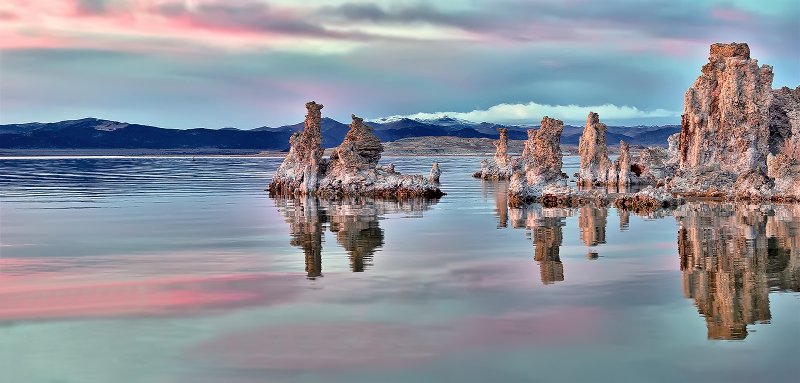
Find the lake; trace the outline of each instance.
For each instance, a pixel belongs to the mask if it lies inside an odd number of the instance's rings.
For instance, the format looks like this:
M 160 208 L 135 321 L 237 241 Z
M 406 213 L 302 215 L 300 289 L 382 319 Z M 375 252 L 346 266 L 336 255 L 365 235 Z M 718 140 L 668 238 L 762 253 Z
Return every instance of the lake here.
M 508 208 L 505 183 L 480 181 L 469 176 L 480 167 L 478 157 L 441 157 L 443 198 L 437 200 L 386 201 L 358 198 L 337 201 L 269 198 L 264 189 L 281 160 L 274 158 L 62 158 L 0 159 L 0 381 L 5 382 L 490 382 L 571 381 L 634 382 L 794 382 L 800 371 L 800 206 L 691 203 L 676 210 L 639 215 L 611 208 Z M 404 173 L 428 173 L 432 157 L 383 158 Z M 577 172 L 578 158 L 565 156 L 565 173 Z

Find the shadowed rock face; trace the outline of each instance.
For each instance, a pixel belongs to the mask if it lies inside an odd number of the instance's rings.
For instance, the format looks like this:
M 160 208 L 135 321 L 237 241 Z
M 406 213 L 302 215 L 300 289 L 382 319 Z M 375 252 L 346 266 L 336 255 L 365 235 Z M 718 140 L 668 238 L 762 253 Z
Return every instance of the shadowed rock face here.
M 591 111 L 588 116 L 585 128 L 579 142 L 580 169 L 578 182 L 585 185 L 598 185 L 617 182 L 609 179 L 609 174 L 613 165 L 609 159 L 606 141 L 606 125 L 599 121 L 599 115 Z
M 304 130 L 292 136 L 290 152 L 274 176 L 269 186 L 270 195 L 315 195 L 335 198 L 345 196 L 367 196 L 391 198 L 422 197 L 436 198 L 443 195 L 437 183 L 430 181 L 421 175 L 403 175 L 395 171 L 393 166 L 382 168 L 378 166 L 383 148 L 379 139 L 372 133 L 372 129 L 363 123 L 363 119 L 353 115 L 350 128 L 342 143 L 334 152 L 327 163 L 322 157 L 320 122 L 322 105 L 311 102 L 306 105 L 308 111 Z
M 793 90 L 787 87 L 780 88 L 773 91 L 773 99 L 770 108 L 770 134 L 769 143 L 770 153 L 775 154 L 779 153 L 784 143 L 788 141 L 800 142 L 800 85 Z
M 775 179 L 775 191 L 782 199 L 800 201 L 800 86 L 793 90 L 785 87 L 775 91 L 771 111 L 772 120 L 770 124 L 770 153 L 767 158 L 768 175 Z

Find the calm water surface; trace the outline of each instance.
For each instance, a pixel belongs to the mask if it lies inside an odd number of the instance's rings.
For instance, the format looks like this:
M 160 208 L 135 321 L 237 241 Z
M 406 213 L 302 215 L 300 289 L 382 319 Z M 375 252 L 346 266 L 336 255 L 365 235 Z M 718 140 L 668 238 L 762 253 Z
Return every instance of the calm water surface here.
M 485 182 L 468 177 L 479 166 L 477 158 L 440 158 L 444 196 L 441 200 L 381 201 L 354 198 L 342 201 L 270 199 L 263 190 L 280 160 L 265 158 L 212 158 L 0 159 L 0 382 L 521 382 L 540 381 L 677 382 L 795 382 L 800 370 L 800 206 L 754 206 L 694 203 L 675 211 L 642 216 L 610 208 L 507 208 L 504 183 Z M 427 173 L 431 158 L 385 158 L 401 171 Z M 567 174 L 576 172 L 577 158 L 565 158 Z

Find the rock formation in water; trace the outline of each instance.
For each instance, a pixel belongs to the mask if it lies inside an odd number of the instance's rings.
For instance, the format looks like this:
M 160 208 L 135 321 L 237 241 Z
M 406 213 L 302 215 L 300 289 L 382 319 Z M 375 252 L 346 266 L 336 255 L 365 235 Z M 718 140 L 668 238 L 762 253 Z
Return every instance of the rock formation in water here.
M 319 179 L 324 170 L 322 140 L 320 126 L 322 105 L 312 101 L 306 103 L 307 113 L 304 124 L 304 129 L 300 132 L 295 132 L 290 139 L 290 151 L 276 172 L 269 186 L 270 193 L 301 195 L 314 194 L 317 190 Z
M 529 138 L 520 161 L 525 164 L 524 175 L 516 171 L 512 177 L 509 187 L 509 195 L 510 199 L 522 202 L 536 201 L 541 198 L 545 187 L 552 185 L 559 186 L 566 186 L 566 176 L 562 171 L 562 154 L 560 148 L 560 138 L 564 126 L 562 121 L 545 116 L 542 120 L 540 128 L 534 132 L 529 131 Z
M 667 181 L 673 177 L 677 168 L 676 158 L 670 154 L 670 149 L 666 149 L 662 147 L 649 147 L 642 150 L 636 158 L 634 167 L 641 172 L 637 178 L 640 184 L 644 184 L 661 186 L 665 185 Z
M 599 121 L 599 115 L 591 111 L 587 118 L 585 128 L 579 142 L 580 168 L 577 183 L 584 185 L 602 185 L 610 183 L 617 184 L 616 180 L 609 179 L 613 165 L 609 159 L 606 141 L 606 125 Z
M 635 183 L 633 177 L 638 175 L 632 172 L 632 163 L 629 146 L 624 140 L 620 140 L 620 155 L 614 162 L 614 167 L 616 174 L 616 183 L 621 186 L 627 186 Z
M 637 213 L 641 212 L 645 213 L 664 208 L 676 207 L 686 202 L 681 197 L 674 197 L 672 193 L 663 188 L 656 188 L 649 186 L 635 193 L 622 195 L 614 201 L 614 205 L 618 208 L 631 210 Z
M 766 65 L 759 67 L 757 60 L 751 59 L 748 44 L 717 44 L 711 45 L 709 61 L 702 69 L 702 73 L 685 94 L 679 141 L 679 168 L 675 179 L 671 180 L 670 187 L 677 192 L 702 196 L 715 193 L 730 194 L 745 198 L 756 198 L 769 195 L 773 184 L 767 177 L 767 155 L 769 151 L 770 129 L 770 109 L 773 97 L 771 86 L 773 77 L 772 68 Z
M 439 197 L 443 194 L 436 184 L 429 181 L 422 175 L 403 175 L 395 171 L 392 166 L 383 168 L 378 166 L 383 147 L 380 141 L 372 132 L 371 128 L 363 123 L 363 119 L 353 115 L 350 128 L 341 145 L 335 149 L 328 162 L 322 158 L 323 150 L 321 146 L 320 122 L 322 105 L 310 102 L 306 104 L 308 110 L 304 130 L 293 135 L 290 141 L 290 152 L 274 176 L 269 187 L 270 194 L 299 195 L 315 195 L 329 197 L 356 196 L 374 196 L 390 198 L 423 197 Z
M 773 103 L 770 110 L 772 119 L 770 123 L 770 153 L 767 157 L 768 176 L 774 178 L 776 198 L 773 199 L 800 202 L 800 86 L 793 90 L 785 87 L 774 91 Z
M 493 158 L 481 161 L 481 170 L 473 175 L 475 178 L 479 178 L 493 180 L 503 180 L 510 179 L 514 171 L 514 167 L 512 159 L 508 153 L 508 136 L 507 127 L 498 129 L 500 135 L 498 140 L 494 143 L 496 150 Z
M 433 162 L 432 165 L 431 169 L 429 173 L 428 181 L 432 183 L 439 183 L 441 174 L 441 171 L 438 162 Z

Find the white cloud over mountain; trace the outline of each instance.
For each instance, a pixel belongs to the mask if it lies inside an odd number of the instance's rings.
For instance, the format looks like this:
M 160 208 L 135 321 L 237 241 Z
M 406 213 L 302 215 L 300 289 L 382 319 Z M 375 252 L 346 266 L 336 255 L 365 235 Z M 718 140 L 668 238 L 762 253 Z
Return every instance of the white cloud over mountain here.
M 404 117 L 414 119 L 434 119 L 448 117 L 477 122 L 512 123 L 536 123 L 544 116 L 560 119 L 566 122 L 584 122 L 590 111 L 598 113 L 602 120 L 639 120 L 653 118 L 677 117 L 680 113 L 663 109 L 641 110 L 635 107 L 607 104 L 590 106 L 572 105 L 552 105 L 530 102 L 525 104 L 514 104 L 504 103 L 492 106 L 486 109 L 473 110 L 468 112 L 445 112 L 419 113 L 403 116 L 393 116 L 383 118 L 388 120 Z

